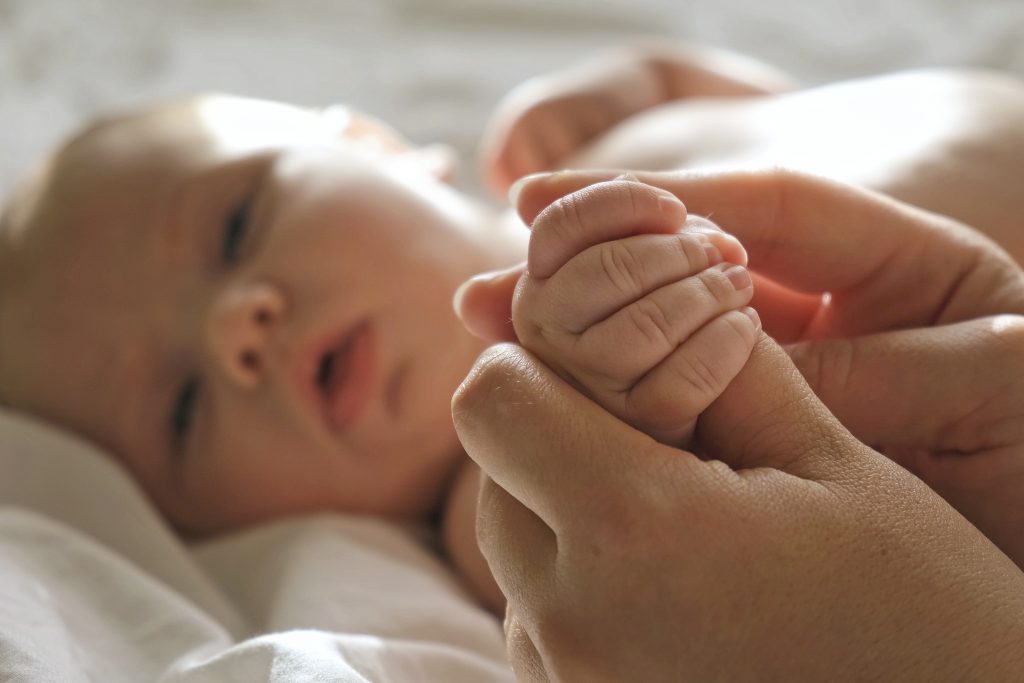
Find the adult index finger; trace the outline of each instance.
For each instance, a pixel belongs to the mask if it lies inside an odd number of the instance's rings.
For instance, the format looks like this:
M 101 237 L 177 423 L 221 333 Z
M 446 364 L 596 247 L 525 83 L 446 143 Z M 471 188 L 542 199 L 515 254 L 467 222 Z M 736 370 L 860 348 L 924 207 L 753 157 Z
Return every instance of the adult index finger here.
M 650 499 L 652 487 L 664 485 L 670 475 L 674 489 L 697 504 L 707 500 L 706 492 L 722 491 L 720 470 L 714 470 L 691 454 L 665 446 L 625 424 L 575 390 L 529 352 L 517 345 L 501 344 L 486 350 L 454 395 L 453 415 L 458 435 L 467 452 L 495 482 L 536 514 L 557 533 L 580 519 L 599 526 L 602 519 L 621 519 L 640 502 Z
M 709 216 L 723 229 L 739 238 L 747 249 L 752 269 L 790 288 L 806 292 L 832 292 L 834 310 L 843 313 L 822 316 L 815 331 L 820 335 L 853 334 L 893 327 L 931 323 L 941 312 L 951 294 L 977 269 L 979 258 L 997 248 L 965 226 L 875 193 L 818 177 L 784 170 L 703 174 L 683 173 L 636 173 L 639 181 L 667 190 L 681 198 L 692 213 Z M 563 172 L 530 178 L 519 191 L 519 211 L 525 220 L 546 199 L 612 177 L 615 171 Z M 898 293 L 899 306 L 891 305 Z

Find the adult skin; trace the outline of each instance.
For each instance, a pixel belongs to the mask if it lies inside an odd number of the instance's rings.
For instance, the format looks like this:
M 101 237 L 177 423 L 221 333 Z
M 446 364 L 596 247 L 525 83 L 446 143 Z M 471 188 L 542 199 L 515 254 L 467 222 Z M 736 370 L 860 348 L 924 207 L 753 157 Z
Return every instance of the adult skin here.
M 478 520 L 480 542 L 509 601 L 509 647 L 520 676 L 538 679 L 714 679 L 837 677 L 1012 678 L 1024 649 L 1024 574 L 914 476 L 856 440 L 876 444 L 939 492 L 1019 563 L 1024 436 L 1021 428 L 1024 290 L 1021 273 L 1005 253 L 965 226 L 871 193 L 797 174 L 776 172 L 715 175 L 640 174 L 640 180 L 669 190 L 743 240 L 755 269 L 792 289 L 762 286 L 759 307 L 767 331 L 788 342 L 799 367 L 853 436 L 828 412 L 774 341 L 764 338 L 748 372 L 706 414 L 699 431 L 711 461 L 662 446 L 601 411 L 517 346 L 500 346 L 483 356 L 455 398 L 454 410 L 462 441 L 487 474 Z M 472 330 L 504 339 L 513 272 L 470 288 L 463 297 L 463 313 Z M 568 172 L 533 180 L 519 194 L 520 211 L 527 222 L 556 197 L 571 208 L 572 193 L 609 175 Z M 830 300 L 795 293 L 831 291 Z

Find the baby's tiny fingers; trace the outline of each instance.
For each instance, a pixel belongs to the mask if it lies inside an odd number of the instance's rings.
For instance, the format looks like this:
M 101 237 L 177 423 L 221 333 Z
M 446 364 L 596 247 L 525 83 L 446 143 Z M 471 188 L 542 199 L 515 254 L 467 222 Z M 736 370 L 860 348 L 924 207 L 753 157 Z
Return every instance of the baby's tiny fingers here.
M 697 331 L 625 395 L 623 418 L 659 440 L 669 443 L 678 433 L 681 426 L 690 424 L 719 397 L 745 365 L 760 334 L 761 324 L 755 309 L 747 307 L 722 314 Z
M 568 262 L 549 279 L 523 291 L 536 302 L 531 313 L 540 327 L 578 334 L 633 302 L 661 287 L 689 277 L 723 261 L 722 250 L 718 243 L 724 242 L 724 234 L 719 236 L 683 232 L 665 235 L 639 235 L 592 246 Z
M 584 331 L 579 337 L 574 352 L 574 365 L 582 374 L 576 375 L 592 388 L 620 394 L 628 391 L 653 368 L 674 352 L 681 343 L 721 314 L 747 304 L 754 293 L 749 273 L 742 265 L 720 264 L 695 275 L 659 288 Z
M 642 233 L 669 233 L 677 231 L 686 219 L 686 209 L 680 200 L 668 192 L 632 180 L 618 179 L 592 185 L 560 198 L 543 210 L 532 223 L 532 233 L 529 246 L 527 268 L 532 278 L 547 279 L 573 257 L 592 245 Z

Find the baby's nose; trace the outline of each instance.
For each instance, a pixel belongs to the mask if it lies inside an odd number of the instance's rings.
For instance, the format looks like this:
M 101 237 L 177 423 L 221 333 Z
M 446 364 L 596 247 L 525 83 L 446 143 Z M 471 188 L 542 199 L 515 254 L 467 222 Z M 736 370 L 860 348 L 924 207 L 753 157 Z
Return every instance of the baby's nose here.
M 208 345 L 216 361 L 228 379 L 242 387 L 249 388 L 256 387 L 271 368 L 275 334 L 285 313 L 286 305 L 285 297 L 278 288 L 268 283 L 249 283 L 231 287 L 224 291 L 212 304 L 208 324 Z

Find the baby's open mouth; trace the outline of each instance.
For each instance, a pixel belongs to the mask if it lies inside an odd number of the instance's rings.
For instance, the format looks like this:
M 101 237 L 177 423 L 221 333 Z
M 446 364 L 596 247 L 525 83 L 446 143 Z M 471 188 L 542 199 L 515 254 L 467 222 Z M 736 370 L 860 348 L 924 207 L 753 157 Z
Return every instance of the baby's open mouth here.
M 340 345 L 326 351 L 320 360 L 316 376 L 316 384 L 321 394 L 327 419 L 334 427 L 342 429 L 351 425 L 362 413 L 368 405 L 373 392 L 376 360 L 374 328 L 367 319 L 359 323 L 343 338 Z

